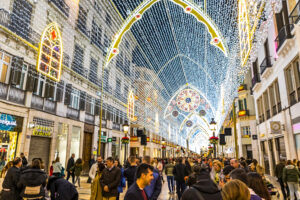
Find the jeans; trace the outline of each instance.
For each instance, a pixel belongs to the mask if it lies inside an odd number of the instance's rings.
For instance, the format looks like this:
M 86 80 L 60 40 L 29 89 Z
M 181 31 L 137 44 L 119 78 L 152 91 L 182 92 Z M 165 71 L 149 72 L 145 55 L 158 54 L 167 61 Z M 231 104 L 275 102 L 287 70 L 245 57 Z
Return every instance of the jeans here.
M 183 181 L 184 182 L 176 181 L 176 188 L 178 199 L 181 199 L 181 197 L 183 193 L 186 188 L 185 182 Z
M 170 192 L 172 193 L 174 190 L 174 177 L 172 176 L 167 176 L 168 187 Z
M 78 180 L 78 185 L 80 188 L 80 176 L 76 176 L 75 183 L 74 183 L 75 185 Z
M 287 185 L 285 188 L 284 183 L 282 178 L 278 178 L 278 181 L 281 187 L 281 189 L 284 199 L 288 199 L 287 198 L 289 195 L 289 189 Z
M 300 199 L 299 190 L 299 183 L 295 182 L 289 182 L 287 183 L 290 191 L 290 199 L 293 200 L 294 200 L 294 193 L 296 194 L 297 200 L 298 200 Z
M 72 177 L 72 183 L 75 184 L 75 176 L 73 172 L 67 171 L 67 176 L 66 180 L 68 181 L 70 177 L 71 175 Z

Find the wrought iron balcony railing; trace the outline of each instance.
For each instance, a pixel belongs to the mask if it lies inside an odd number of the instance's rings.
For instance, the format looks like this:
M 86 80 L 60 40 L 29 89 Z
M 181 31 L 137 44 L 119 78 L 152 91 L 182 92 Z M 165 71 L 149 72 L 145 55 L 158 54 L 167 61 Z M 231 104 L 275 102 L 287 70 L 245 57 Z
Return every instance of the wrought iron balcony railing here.
M 36 46 L 38 45 L 40 38 L 40 34 L 39 34 L 33 30 L 31 26 L 21 17 L 2 8 L 0 8 L 0 25 L 1 25 L 8 29 L 22 38 L 26 40 L 30 43 Z
M 68 17 L 69 17 L 69 14 L 70 8 L 65 2 L 65 0 L 48 0 L 48 1 L 53 3 L 62 13 Z
M 267 68 L 272 67 L 271 58 L 272 57 L 265 57 L 265 58 L 261 64 L 260 67 L 261 75 L 264 73 Z
M 255 75 L 252 79 L 252 89 L 257 83 L 261 82 L 261 81 L 258 75 Z
M 283 26 L 279 31 L 277 38 L 275 40 L 276 50 L 277 52 L 286 40 L 287 39 L 289 39 L 293 37 L 291 34 L 291 30 L 292 30 L 294 26 L 293 24 L 290 24 Z
M 300 18 L 300 0 L 299 0 L 296 5 L 292 11 L 289 16 L 289 20 L 291 24 L 297 24 L 299 22 Z

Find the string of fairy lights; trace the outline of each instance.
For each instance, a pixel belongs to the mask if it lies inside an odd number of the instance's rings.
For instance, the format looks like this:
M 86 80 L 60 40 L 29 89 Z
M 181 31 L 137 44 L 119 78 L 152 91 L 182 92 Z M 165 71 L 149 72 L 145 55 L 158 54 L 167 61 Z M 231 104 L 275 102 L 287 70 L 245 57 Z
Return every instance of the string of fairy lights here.
M 198 124 L 215 117 L 219 125 L 223 122 L 225 115 L 237 93 L 236 89 L 243 80 L 245 73 L 249 67 L 257 48 L 265 38 L 266 32 L 274 11 L 279 9 L 281 0 L 247 0 L 253 14 L 257 5 L 265 4 L 262 19 L 258 20 L 249 60 L 245 66 L 241 66 L 238 16 L 239 12 L 239 5 L 237 0 L 183 0 L 182 3 L 190 3 L 192 7 L 183 8 L 172 0 L 159 0 L 137 18 L 139 18 L 122 37 L 120 44 L 113 59 L 107 62 L 112 44 L 119 36 L 120 28 L 125 24 L 127 19 L 143 1 L 139 0 L 93 0 L 65 1 L 66 4 L 59 4 L 57 0 L 37 0 L 34 4 L 20 0 L 15 0 L 13 7 L 17 8 L 24 7 L 25 18 L 16 9 L 10 12 L 2 10 L 14 24 L 15 30 L 2 18 L 0 24 L 5 26 L 25 39 L 38 38 L 45 28 L 51 22 L 56 22 L 60 30 L 63 44 L 63 62 L 65 72 L 69 68 L 77 74 L 78 78 L 73 82 L 79 82 L 83 79 L 87 79 L 93 87 L 93 92 L 89 94 L 87 100 L 99 106 L 98 98 L 103 97 L 103 109 L 111 114 L 119 116 L 123 121 L 128 120 L 126 108 L 128 95 L 131 91 L 135 99 L 134 104 L 134 116 L 130 123 L 138 124 L 150 131 L 180 145 L 186 146 L 186 140 L 190 134 L 190 130 Z M 180 110 L 176 101 L 172 111 L 167 110 L 180 91 L 191 86 L 201 93 L 200 100 L 205 98 L 205 102 L 192 111 L 196 114 L 191 117 L 191 112 Z M 190 138 L 192 146 L 205 141 L 202 130 L 196 130 Z M 60 84 L 35 72 L 29 73 L 32 67 L 26 73 L 35 78 L 43 78 L 44 82 L 56 87 L 61 87 L 61 82 Z M 210 21 L 206 24 L 198 20 L 192 13 L 193 8 L 201 10 Z M 207 28 L 209 23 L 220 38 L 213 39 Z M 226 47 L 226 53 L 211 43 L 215 40 L 218 44 L 223 43 Z M 77 95 L 79 99 L 84 97 L 79 93 L 73 94 L 73 90 L 65 89 L 66 94 Z M 249 26 L 253 27 L 256 22 L 254 16 L 250 16 Z M 185 127 L 185 123 L 190 120 L 192 123 L 191 127 Z M 200 111 L 206 112 L 203 117 L 198 116 Z M 65 80 L 67 75 L 63 72 L 61 80 Z M 59 8 L 60 12 L 49 9 L 54 7 Z M 32 42 L 35 48 L 39 48 L 36 42 Z M 23 72 L 22 66 L 15 69 Z M 48 12 L 41 7 L 49 7 Z M 101 93 L 102 80 L 104 93 Z M 22 24 L 22 28 L 15 28 Z M 106 65 L 102 75 L 102 68 Z M 174 113 L 175 107 L 178 114 Z

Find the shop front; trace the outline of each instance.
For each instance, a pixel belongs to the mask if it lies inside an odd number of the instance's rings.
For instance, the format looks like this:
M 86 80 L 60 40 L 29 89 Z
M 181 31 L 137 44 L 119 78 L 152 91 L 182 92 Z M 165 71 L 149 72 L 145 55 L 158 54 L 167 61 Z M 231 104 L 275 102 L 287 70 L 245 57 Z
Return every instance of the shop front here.
M 61 162 L 63 166 L 66 166 L 67 153 L 68 135 L 69 129 L 69 125 L 64 123 L 59 123 L 58 126 L 58 131 L 56 141 L 55 154 L 54 158 L 59 157 Z
M 33 158 L 41 158 L 43 161 L 45 168 L 46 172 L 47 171 L 50 165 L 49 164 L 50 152 L 52 136 L 53 136 L 54 125 L 54 121 L 42 118 L 34 117 L 33 120 L 34 126 L 32 131 L 32 135 L 27 137 L 31 137 L 30 141 L 29 154 L 28 159 L 29 163 Z
M 89 171 L 89 162 L 91 158 L 92 152 L 92 142 L 94 130 L 94 125 L 84 123 L 84 133 L 83 148 L 83 163 L 84 161 L 83 171 L 84 173 L 88 173 Z
M 22 117 L 1 113 L 0 114 L 0 159 L 4 159 L 7 163 L 7 161 L 12 161 L 16 155 L 17 152 L 19 137 L 22 131 L 23 119 Z

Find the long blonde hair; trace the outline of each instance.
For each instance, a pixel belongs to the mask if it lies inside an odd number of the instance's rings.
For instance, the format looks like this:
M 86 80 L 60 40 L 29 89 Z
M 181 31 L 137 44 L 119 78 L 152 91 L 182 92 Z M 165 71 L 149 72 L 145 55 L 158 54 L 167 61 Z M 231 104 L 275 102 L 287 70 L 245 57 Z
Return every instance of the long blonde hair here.
M 222 190 L 222 196 L 223 200 L 250 200 L 250 192 L 247 186 L 242 181 L 235 179 L 234 179 L 225 184 L 225 185 Z
M 9 161 L 3 169 L 2 169 L 1 173 L 1 177 L 4 178 L 4 177 L 6 174 L 6 173 L 8 170 L 9 169 L 13 166 L 13 161 Z

